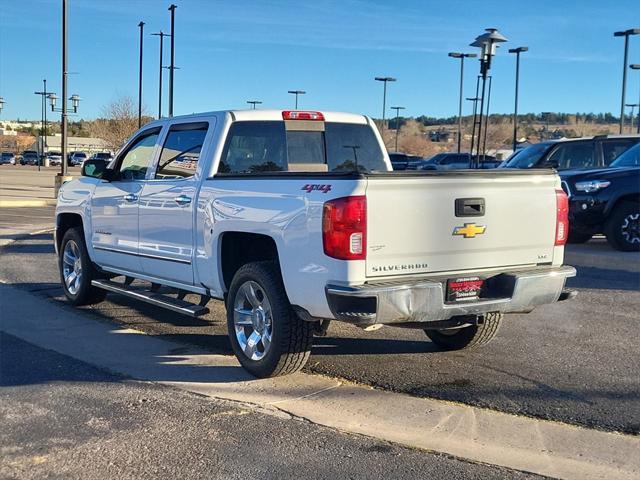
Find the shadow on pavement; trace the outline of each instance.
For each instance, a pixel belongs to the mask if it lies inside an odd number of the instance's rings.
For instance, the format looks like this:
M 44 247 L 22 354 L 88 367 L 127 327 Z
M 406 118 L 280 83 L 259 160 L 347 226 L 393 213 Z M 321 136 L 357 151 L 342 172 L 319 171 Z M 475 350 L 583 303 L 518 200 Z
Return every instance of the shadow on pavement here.
M 578 288 L 610 290 L 640 291 L 640 274 L 623 270 L 606 269 L 595 267 L 577 267 L 577 276 L 567 280 L 567 287 L 574 288 Z

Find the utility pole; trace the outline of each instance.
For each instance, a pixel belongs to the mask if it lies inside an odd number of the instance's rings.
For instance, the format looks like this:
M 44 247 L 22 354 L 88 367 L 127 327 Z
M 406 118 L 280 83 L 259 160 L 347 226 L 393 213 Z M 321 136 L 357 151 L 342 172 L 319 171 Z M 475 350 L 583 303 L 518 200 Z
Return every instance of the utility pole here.
M 300 90 L 289 90 L 288 93 L 291 94 L 295 95 L 295 108 L 297 111 L 298 107 L 298 96 L 306 94 L 306 91 Z
M 62 101 L 61 124 L 61 148 L 62 152 L 61 172 L 61 176 L 64 177 L 67 175 L 67 0 L 62 0 Z
M 620 31 L 614 32 L 614 37 L 624 37 L 623 75 L 622 82 L 621 103 L 620 116 L 619 133 L 622 134 L 624 126 L 624 117 L 626 90 L 627 70 L 628 56 L 629 36 L 634 35 L 640 34 L 640 28 L 636 28 L 634 29 L 629 29 L 624 31 Z
M 396 130 L 395 147 L 395 151 L 398 152 L 398 146 L 399 128 L 400 130 L 399 121 L 399 111 L 405 109 L 405 107 L 399 106 L 394 106 L 396 107 L 391 107 L 391 109 L 396 111 Z
M 175 55 L 175 9 L 178 7 L 172 3 L 168 9 L 171 13 L 171 19 L 170 24 L 171 28 L 170 39 L 170 58 L 169 81 L 169 107 L 168 116 L 173 117 L 174 89 L 174 85 Z
M 142 108 L 142 88 L 143 66 L 143 32 L 145 23 L 141 20 L 138 25 L 140 30 L 139 35 L 140 35 L 139 46 L 139 68 L 138 103 L 138 128 L 142 127 L 141 126 Z
M 518 115 L 518 105 L 519 83 L 520 53 L 528 51 L 528 47 L 517 47 L 519 48 L 509 49 L 509 53 L 516 53 L 516 63 L 515 86 L 515 101 L 514 105 L 513 136 L 513 150 L 515 153 L 517 146 Z
M 162 30 L 158 33 L 152 33 L 151 35 L 155 36 L 159 36 L 160 40 L 159 61 L 159 70 L 158 107 L 158 118 L 162 118 L 162 98 L 163 76 L 163 37 L 171 35 L 164 33 Z

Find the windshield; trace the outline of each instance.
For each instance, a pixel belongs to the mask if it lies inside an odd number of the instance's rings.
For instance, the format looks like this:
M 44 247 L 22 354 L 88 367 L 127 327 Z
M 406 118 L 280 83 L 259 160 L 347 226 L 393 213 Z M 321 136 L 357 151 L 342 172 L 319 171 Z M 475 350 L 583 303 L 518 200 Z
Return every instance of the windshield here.
M 634 146 L 620 155 L 615 161 L 610 164 L 610 167 L 627 167 L 640 166 L 640 143 Z
M 549 145 L 547 142 L 543 144 L 538 144 L 532 145 L 518 152 L 509 160 L 505 166 L 507 168 L 532 168 L 537 164 L 545 152 Z

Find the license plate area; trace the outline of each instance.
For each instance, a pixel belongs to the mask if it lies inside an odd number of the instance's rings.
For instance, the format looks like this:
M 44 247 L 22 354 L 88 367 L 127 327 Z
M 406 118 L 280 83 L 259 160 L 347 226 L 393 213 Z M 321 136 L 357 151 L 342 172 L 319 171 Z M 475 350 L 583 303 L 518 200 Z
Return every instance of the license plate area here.
M 478 277 L 460 277 L 447 280 L 446 297 L 446 302 L 457 302 L 478 300 L 484 283 L 484 281 Z

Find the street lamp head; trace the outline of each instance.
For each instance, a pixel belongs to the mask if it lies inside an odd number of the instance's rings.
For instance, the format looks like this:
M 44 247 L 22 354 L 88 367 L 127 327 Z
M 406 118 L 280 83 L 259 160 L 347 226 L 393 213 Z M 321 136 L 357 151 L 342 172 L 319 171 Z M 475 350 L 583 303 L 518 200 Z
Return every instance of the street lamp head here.
M 617 37 L 636 35 L 640 34 L 640 28 L 632 28 L 634 29 L 629 29 L 624 31 L 620 31 L 614 32 L 614 36 Z
M 306 91 L 300 90 L 289 90 L 288 93 L 292 94 L 301 95 L 306 94 Z
M 376 82 L 377 81 L 388 82 L 393 82 L 397 81 L 397 79 L 393 77 L 375 77 Z
M 477 37 L 474 42 L 469 45 L 482 49 L 481 50 L 481 58 L 485 60 L 490 56 L 496 55 L 495 54 L 498 43 L 508 42 L 507 38 L 500 34 L 496 28 L 487 28 L 485 33 Z
M 49 100 L 49 101 L 52 111 L 54 111 L 58 97 L 57 96 L 55 93 L 52 93 L 47 96 Z
M 143 27 L 145 24 L 145 22 L 141 21 L 140 21 L 138 25 L 139 27 Z
M 397 110 L 397 111 L 406 109 L 406 107 L 400 106 L 392 106 L 394 107 L 389 107 L 393 110 Z
M 528 51 L 528 47 L 516 47 L 518 48 L 509 49 L 508 52 L 511 53 L 520 53 Z
M 640 64 L 633 64 L 629 65 L 629 68 L 635 70 L 640 70 Z
M 77 112 L 78 107 L 81 99 L 77 94 L 73 94 L 69 99 L 72 103 L 72 107 L 74 111 L 74 113 Z
M 454 58 L 461 58 L 465 56 L 463 53 L 455 52 L 452 52 L 448 53 L 448 56 Z

